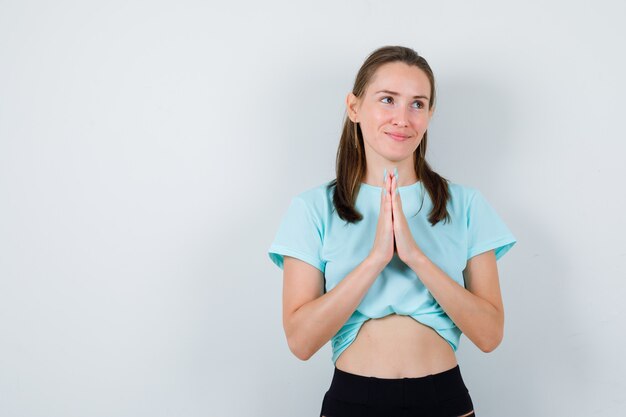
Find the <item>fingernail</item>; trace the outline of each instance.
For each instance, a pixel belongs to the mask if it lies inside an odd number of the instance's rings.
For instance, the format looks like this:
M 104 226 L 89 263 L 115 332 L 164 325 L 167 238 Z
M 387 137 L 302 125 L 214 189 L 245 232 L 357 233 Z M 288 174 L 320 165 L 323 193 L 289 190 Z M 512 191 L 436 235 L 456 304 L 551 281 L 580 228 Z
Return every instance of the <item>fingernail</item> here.
M 398 179 L 398 172 L 397 168 L 398 167 L 394 168 L 394 175 L 396 178 L 396 183 Z
M 387 170 L 385 167 L 384 171 L 383 182 L 385 182 L 387 177 Z

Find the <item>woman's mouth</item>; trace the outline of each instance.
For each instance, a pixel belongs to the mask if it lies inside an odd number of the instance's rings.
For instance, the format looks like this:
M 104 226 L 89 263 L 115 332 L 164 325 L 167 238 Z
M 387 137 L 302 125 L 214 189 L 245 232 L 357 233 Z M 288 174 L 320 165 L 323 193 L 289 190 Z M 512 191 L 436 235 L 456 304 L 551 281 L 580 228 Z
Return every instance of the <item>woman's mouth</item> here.
M 408 137 L 408 136 L 400 134 L 396 134 L 389 132 L 385 132 L 390 138 L 396 141 L 404 141 L 409 138 Z

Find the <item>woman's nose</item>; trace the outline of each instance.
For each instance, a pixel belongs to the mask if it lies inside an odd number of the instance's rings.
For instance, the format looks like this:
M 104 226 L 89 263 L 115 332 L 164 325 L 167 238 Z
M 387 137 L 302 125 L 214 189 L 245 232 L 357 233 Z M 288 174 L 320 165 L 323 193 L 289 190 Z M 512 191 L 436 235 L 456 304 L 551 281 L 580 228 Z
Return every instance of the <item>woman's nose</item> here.
M 394 114 L 393 124 L 399 126 L 406 126 L 408 123 L 408 116 L 407 114 L 408 110 L 403 107 L 399 107 Z

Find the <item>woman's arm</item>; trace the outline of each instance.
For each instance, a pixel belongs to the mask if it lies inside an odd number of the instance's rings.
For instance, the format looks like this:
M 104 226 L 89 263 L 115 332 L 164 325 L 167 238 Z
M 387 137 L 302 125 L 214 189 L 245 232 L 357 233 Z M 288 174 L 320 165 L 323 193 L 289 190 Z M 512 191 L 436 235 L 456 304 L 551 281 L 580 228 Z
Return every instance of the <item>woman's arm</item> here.
M 345 323 L 353 313 L 373 283 L 386 265 L 370 256 L 365 259 L 333 288 L 323 295 L 323 275 L 320 270 L 296 258 L 284 256 L 283 312 L 283 325 L 290 350 L 301 360 L 307 360 L 331 339 Z
M 499 345 L 503 337 L 504 319 L 504 313 L 494 249 L 470 258 L 464 272 L 466 289 L 451 278 L 427 257 L 418 252 L 410 258 L 407 264 L 418 276 L 445 312 L 463 333 L 480 349 L 484 352 L 491 352 Z

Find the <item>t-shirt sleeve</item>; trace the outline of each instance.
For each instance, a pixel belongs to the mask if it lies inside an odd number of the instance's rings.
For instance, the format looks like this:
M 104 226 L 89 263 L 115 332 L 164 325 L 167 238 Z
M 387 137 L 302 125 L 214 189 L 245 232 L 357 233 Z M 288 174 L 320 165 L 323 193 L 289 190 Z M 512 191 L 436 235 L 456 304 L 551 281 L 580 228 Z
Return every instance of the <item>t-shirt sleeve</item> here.
M 302 198 L 295 196 L 292 200 L 287 210 L 282 219 L 274 239 L 269 249 L 269 257 L 279 268 L 283 269 L 284 255 L 297 258 L 310 264 L 324 272 L 325 266 L 325 262 L 322 260 L 321 253 L 323 241 L 323 231 L 321 221 L 318 216 L 313 213 Z
M 499 259 L 511 249 L 516 242 L 516 238 L 508 228 L 504 222 L 478 189 L 471 198 L 467 214 L 468 240 L 468 248 L 467 259 L 492 249 L 495 249 L 495 255 L 497 261 Z

